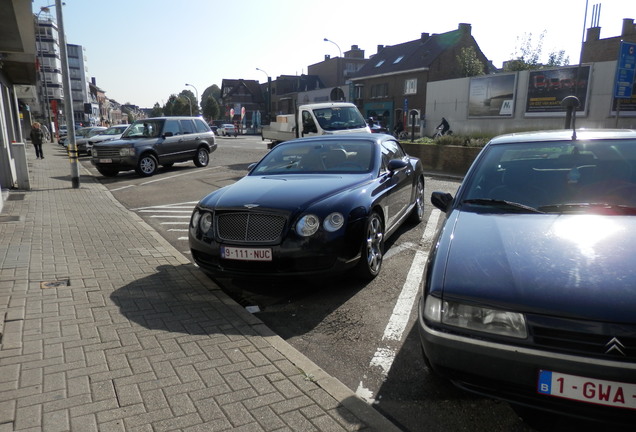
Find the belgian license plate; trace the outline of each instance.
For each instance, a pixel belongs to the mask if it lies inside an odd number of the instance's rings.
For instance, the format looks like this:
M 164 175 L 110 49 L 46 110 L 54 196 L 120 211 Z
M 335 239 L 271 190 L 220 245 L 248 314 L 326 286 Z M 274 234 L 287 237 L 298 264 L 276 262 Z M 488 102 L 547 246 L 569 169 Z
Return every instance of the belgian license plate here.
M 250 248 L 228 247 L 221 247 L 221 257 L 225 259 L 249 261 L 272 261 L 272 252 L 270 248 Z
M 541 370 L 539 374 L 538 387 L 538 393 L 563 398 L 597 404 L 623 408 L 636 409 L 636 384 L 624 383 L 619 382 L 595 379 L 559 373 L 550 371 Z
M 99 163 L 112 163 L 112 159 L 108 158 L 109 159 L 99 159 Z

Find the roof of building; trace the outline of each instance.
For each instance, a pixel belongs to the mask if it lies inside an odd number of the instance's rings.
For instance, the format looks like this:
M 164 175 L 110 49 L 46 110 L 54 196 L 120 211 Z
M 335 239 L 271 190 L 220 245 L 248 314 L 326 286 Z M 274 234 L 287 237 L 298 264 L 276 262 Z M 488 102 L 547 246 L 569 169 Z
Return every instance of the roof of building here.
M 458 43 L 466 32 L 470 34 L 470 24 L 460 24 L 458 29 L 444 33 L 430 35 L 424 32 L 419 39 L 391 46 L 379 46 L 378 53 L 371 57 L 369 61 L 356 73 L 352 76 L 353 80 L 376 75 L 384 75 L 404 71 L 428 68 L 444 51 Z

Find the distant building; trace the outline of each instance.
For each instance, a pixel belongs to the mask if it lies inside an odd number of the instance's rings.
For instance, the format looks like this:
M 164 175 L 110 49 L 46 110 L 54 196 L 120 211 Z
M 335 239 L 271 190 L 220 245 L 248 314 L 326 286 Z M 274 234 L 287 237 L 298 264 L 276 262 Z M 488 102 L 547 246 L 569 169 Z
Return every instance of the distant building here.
M 583 45 L 581 59 L 581 63 L 586 63 L 610 61 L 617 60 L 621 41 L 636 43 L 636 24 L 634 24 L 634 19 L 624 18 L 621 35 L 602 39 L 600 39 L 601 27 L 592 27 L 587 29 L 586 39 Z
M 58 28 L 49 10 L 42 10 L 37 15 L 35 32 L 37 56 L 40 73 L 38 81 L 38 94 L 39 102 L 35 115 L 43 124 L 47 124 L 49 116 L 56 128 L 65 123 L 62 118 L 64 94 L 63 85 L 61 57 Z
M 71 91 L 71 96 L 73 107 L 74 123 L 86 126 L 98 125 L 100 123 L 99 118 L 99 106 L 95 97 L 93 97 L 89 89 L 89 83 L 86 75 L 87 69 L 87 64 L 85 52 L 85 48 L 81 45 L 67 44 L 67 52 Z
M 473 48 L 478 59 L 484 66 L 484 72 L 488 72 L 491 65 L 471 34 L 471 25 L 462 23 L 455 30 L 440 34 L 422 33 L 419 39 L 392 46 L 379 46 L 376 54 L 372 56 L 360 70 L 350 78 L 353 84 L 354 101 L 365 117 L 372 117 L 392 131 L 399 121 L 406 127 L 414 126 L 419 130 L 425 118 L 427 83 L 437 81 L 462 77 L 458 61 L 462 48 Z

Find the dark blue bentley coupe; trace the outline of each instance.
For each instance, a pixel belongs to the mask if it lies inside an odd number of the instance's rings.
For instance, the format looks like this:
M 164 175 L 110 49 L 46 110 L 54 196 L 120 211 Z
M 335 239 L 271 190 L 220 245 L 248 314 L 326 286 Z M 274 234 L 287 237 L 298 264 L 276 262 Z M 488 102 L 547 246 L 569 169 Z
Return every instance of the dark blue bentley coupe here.
M 189 232 L 189 242 L 193 258 L 201 269 L 212 276 L 234 276 L 269 277 L 327 275 L 353 270 L 366 279 L 373 279 L 381 270 L 385 240 L 407 219 L 420 223 L 424 214 L 424 176 L 420 159 L 409 156 L 391 135 L 354 133 L 298 139 L 279 144 L 250 169 L 247 175 L 236 183 L 212 192 L 199 202 L 192 215 Z
M 553 413 L 553 417 L 571 416 L 608 423 L 636 424 L 636 131 L 601 130 L 563 131 L 515 134 L 498 137 L 487 144 L 473 163 L 455 197 L 434 191 L 431 202 L 446 214 L 428 259 L 419 311 L 419 331 L 425 356 L 430 366 L 462 388 L 512 402 L 524 419 L 533 421 Z

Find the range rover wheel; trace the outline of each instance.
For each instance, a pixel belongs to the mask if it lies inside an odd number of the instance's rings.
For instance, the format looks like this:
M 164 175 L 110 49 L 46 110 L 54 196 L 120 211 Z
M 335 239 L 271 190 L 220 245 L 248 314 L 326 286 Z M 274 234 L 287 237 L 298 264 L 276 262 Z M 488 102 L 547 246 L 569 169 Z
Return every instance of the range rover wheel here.
M 199 147 L 196 154 L 194 158 L 194 164 L 198 167 L 204 167 L 208 165 L 209 161 L 209 153 L 205 147 Z
M 101 174 L 106 177 L 113 177 L 117 175 L 119 171 L 118 169 L 110 167 L 97 167 L 97 171 Z
M 154 155 L 148 153 L 141 156 L 137 164 L 136 171 L 139 175 L 144 176 L 151 176 L 155 174 L 158 168 L 158 164 L 157 160 Z
M 384 227 L 382 219 L 377 212 L 372 212 L 367 220 L 365 230 L 365 235 L 361 249 L 361 259 L 356 269 L 359 276 L 365 280 L 370 280 L 376 277 L 380 272 L 383 259 L 384 243 Z

